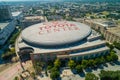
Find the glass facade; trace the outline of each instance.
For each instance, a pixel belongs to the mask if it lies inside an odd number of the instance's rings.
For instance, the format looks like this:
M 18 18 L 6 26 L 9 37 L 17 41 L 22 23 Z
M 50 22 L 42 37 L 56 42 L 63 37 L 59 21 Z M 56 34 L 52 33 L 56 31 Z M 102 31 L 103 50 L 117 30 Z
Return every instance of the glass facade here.
M 0 21 L 8 20 L 12 19 L 12 15 L 10 9 L 8 5 L 1 5 L 0 8 Z

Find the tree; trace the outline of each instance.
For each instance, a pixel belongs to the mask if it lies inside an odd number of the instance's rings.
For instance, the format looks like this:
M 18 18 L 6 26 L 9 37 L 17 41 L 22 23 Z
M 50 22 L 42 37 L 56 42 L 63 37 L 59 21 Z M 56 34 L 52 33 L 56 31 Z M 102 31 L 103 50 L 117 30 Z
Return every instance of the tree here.
M 55 79 L 59 77 L 60 75 L 61 74 L 57 71 L 55 71 L 50 74 L 50 78 L 54 80 Z
M 2 59 L 6 60 L 10 59 L 14 54 L 15 56 L 15 53 L 9 51 L 5 51 L 7 52 L 3 53 L 1 57 L 2 57 Z
M 59 59 L 56 59 L 54 63 L 54 66 L 58 68 L 61 66 L 61 63 Z
M 16 34 L 12 35 L 12 36 L 9 41 L 10 44 L 14 44 L 14 43 L 16 39 L 20 33 L 22 31 L 18 31 Z
M 94 16 L 90 16 L 91 19 L 95 19 L 95 17 Z
M 50 70 L 51 72 L 58 71 L 58 68 L 57 67 L 54 67 Z
M 113 48 L 115 47 L 111 44 L 107 43 L 106 44 L 110 49 L 111 50 L 115 49 Z
M 120 80 L 120 71 L 107 71 L 101 70 L 100 75 L 99 73 L 100 79 L 101 80 Z
M 43 65 L 43 62 L 37 61 L 36 62 L 35 60 L 34 65 L 35 70 L 38 74 L 41 73 Z
M 101 63 L 104 63 L 105 61 L 104 57 L 103 56 L 99 59 L 101 59 Z
M 87 68 L 88 64 L 88 61 L 86 60 L 82 60 L 82 64 L 84 68 Z
M 71 60 L 68 62 L 68 66 L 72 69 L 74 69 L 76 65 L 77 64 L 73 61 L 75 60 Z
M 82 72 L 82 66 L 80 65 L 78 65 L 74 68 L 76 69 L 78 73 Z
M 118 56 L 115 54 L 113 54 L 111 55 L 112 61 L 114 61 L 118 60 Z
M 103 34 L 101 34 L 101 39 L 104 40 L 105 40 L 105 38 Z
M 45 70 L 45 73 L 47 77 L 48 75 L 47 70 Z
M 15 49 L 16 48 L 12 47 L 10 49 L 11 52 L 15 53 Z
M 120 49 L 120 42 L 116 42 L 116 41 L 113 43 L 116 48 L 119 49 Z
M 108 55 L 107 57 L 106 55 L 106 59 L 108 62 L 112 61 L 112 59 L 110 55 Z
M 35 79 L 35 73 L 33 72 L 29 75 L 31 75 L 31 77 Z
M 111 43 L 109 46 L 110 50 L 113 50 L 114 48 L 114 47 Z
M 13 79 L 15 80 L 19 80 L 18 76 L 17 76 Z
M 47 66 L 47 70 L 53 69 L 51 68 L 54 66 L 49 66 L 51 65 Z
M 94 66 L 94 60 L 92 59 L 91 58 L 88 62 L 89 67 L 90 66 Z
M 42 67 L 37 65 L 36 64 L 35 69 L 38 74 L 41 73 L 42 69 Z
M 87 73 L 85 76 L 85 80 L 99 80 L 99 79 L 95 74 L 91 73 Z
M 96 64 L 101 64 L 101 62 L 102 62 L 100 58 L 96 58 L 96 60 L 95 58 Z

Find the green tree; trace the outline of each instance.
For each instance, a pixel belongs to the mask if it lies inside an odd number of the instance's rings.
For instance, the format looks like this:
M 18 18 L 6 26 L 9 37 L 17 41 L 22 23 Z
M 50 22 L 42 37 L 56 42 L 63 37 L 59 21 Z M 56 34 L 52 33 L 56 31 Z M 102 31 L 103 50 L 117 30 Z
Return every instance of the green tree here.
M 101 34 L 101 39 L 104 40 L 105 40 L 105 38 L 103 34 Z
M 52 72 L 60 70 L 56 67 L 53 67 L 50 71 L 51 72 Z
M 114 48 L 113 44 L 106 43 L 106 44 L 110 49 L 110 51 L 114 49 Z
M 99 80 L 99 79 L 95 74 L 91 73 L 87 73 L 85 76 L 85 80 Z
M 95 60 L 97 65 L 102 63 L 101 58 L 96 58 Z
M 101 61 L 101 63 L 104 63 L 105 61 L 104 57 L 102 57 L 104 56 L 100 57 Z
M 31 77 L 35 79 L 35 73 L 33 72 L 29 75 L 31 75 Z
M 19 80 L 18 76 L 17 76 L 13 79 L 15 80 Z
M 94 16 L 90 16 L 91 19 L 95 19 L 95 17 Z
M 59 59 L 56 59 L 54 63 L 54 66 L 58 68 L 61 66 L 61 63 Z
M 49 66 L 51 65 L 47 66 L 47 70 L 53 69 L 51 68 L 54 66 Z
M 118 56 L 115 54 L 113 54 L 111 55 L 112 61 L 114 61 L 118 60 Z
M 16 32 L 18 33 L 13 34 L 9 41 L 10 44 L 14 44 L 15 41 L 17 37 L 20 33 L 21 31 Z
M 3 60 L 7 60 L 11 58 L 11 57 L 15 55 L 15 53 L 8 51 L 6 51 L 6 52 L 1 55 L 1 56 Z
M 91 58 L 88 62 L 89 67 L 90 66 L 94 66 L 94 60 L 92 59 Z
M 107 71 L 101 70 L 100 75 L 99 73 L 100 79 L 101 80 L 120 80 L 120 71 Z
M 46 76 L 48 76 L 48 73 L 46 69 L 45 72 Z
M 35 66 L 35 70 L 38 74 L 41 73 L 42 69 L 42 67 L 37 65 Z
M 50 74 L 50 78 L 53 80 L 59 77 L 60 77 L 60 73 L 57 71 L 55 71 Z
M 112 59 L 110 55 L 108 55 L 107 57 L 106 55 L 106 59 L 108 62 L 112 61 Z
M 35 61 L 34 64 L 34 66 L 36 73 L 39 73 L 37 74 L 41 73 L 43 65 L 44 65 L 44 63 L 39 61 Z
M 82 72 L 82 70 L 83 70 L 81 65 L 78 65 L 74 68 L 76 69 L 78 73 Z
M 75 60 L 71 60 L 68 62 L 68 66 L 72 69 L 74 69 L 76 65 L 77 64 L 73 61 Z
M 86 60 L 82 60 L 82 62 L 83 68 L 87 68 L 88 64 L 88 61 Z
M 113 43 L 116 48 L 119 49 L 120 49 L 120 42 L 116 42 L 116 41 Z

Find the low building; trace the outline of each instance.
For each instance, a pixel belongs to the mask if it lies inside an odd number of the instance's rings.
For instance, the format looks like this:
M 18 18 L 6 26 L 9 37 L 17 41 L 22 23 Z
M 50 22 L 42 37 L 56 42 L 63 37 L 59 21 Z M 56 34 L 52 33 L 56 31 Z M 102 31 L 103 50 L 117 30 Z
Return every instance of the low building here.
M 116 42 L 114 41 L 119 42 L 120 42 L 120 27 L 116 27 L 108 29 L 107 29 L 104 34 L 107 41 L 111 43 Z
M 102 19 L 96 19 L 90 20 L 92 19 L 86 20 L 85 18 L 84 23 L 91 26 L 91 28 L 92 28 L 104 34 L 104 31 L 110 28 L 116 27 L 117 26 L 115 22 L 111 21 L 107 21 Z
M 45 21 L 45 18 L 42 16 L 27 16 L 26 18 L 25 16 L 22 22 L 22 25 L 24 28 L 34 24 L 40 23 Z
M 49 21 L 52 20 L 62 20 L 64 18 L 62 16 L 58 15 L 49 15 L 51 16 L 47 16 L 47 18 Z
M 95 30 L 103 34 L 106 40 L 107 41 L 111 43 L 115 42 L 115 41 L 119 42 L 120 40 L 120 29 L 119 25 L 116 25 L 116 23 L 112 21 L 108 21 L 100 19 L 93 19 L 95 20 L 88 19 L 90 20 L 86 20 L 80 21 L 88 25 Z

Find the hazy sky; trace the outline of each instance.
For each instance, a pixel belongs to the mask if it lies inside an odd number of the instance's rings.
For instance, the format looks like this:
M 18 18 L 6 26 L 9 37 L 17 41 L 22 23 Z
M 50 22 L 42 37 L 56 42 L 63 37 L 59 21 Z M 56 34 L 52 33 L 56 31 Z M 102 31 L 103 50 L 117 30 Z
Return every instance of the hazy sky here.
M 62 0 L 0 0 L 0 2 L 3 1 L 8 1 L 6 2 L 11 1 L 64 1 Z M 73 1 L 74 1 L 75 0 L 73 0 Z
M 0 0 L 1 1 L 35 1 L 33 0 Z

